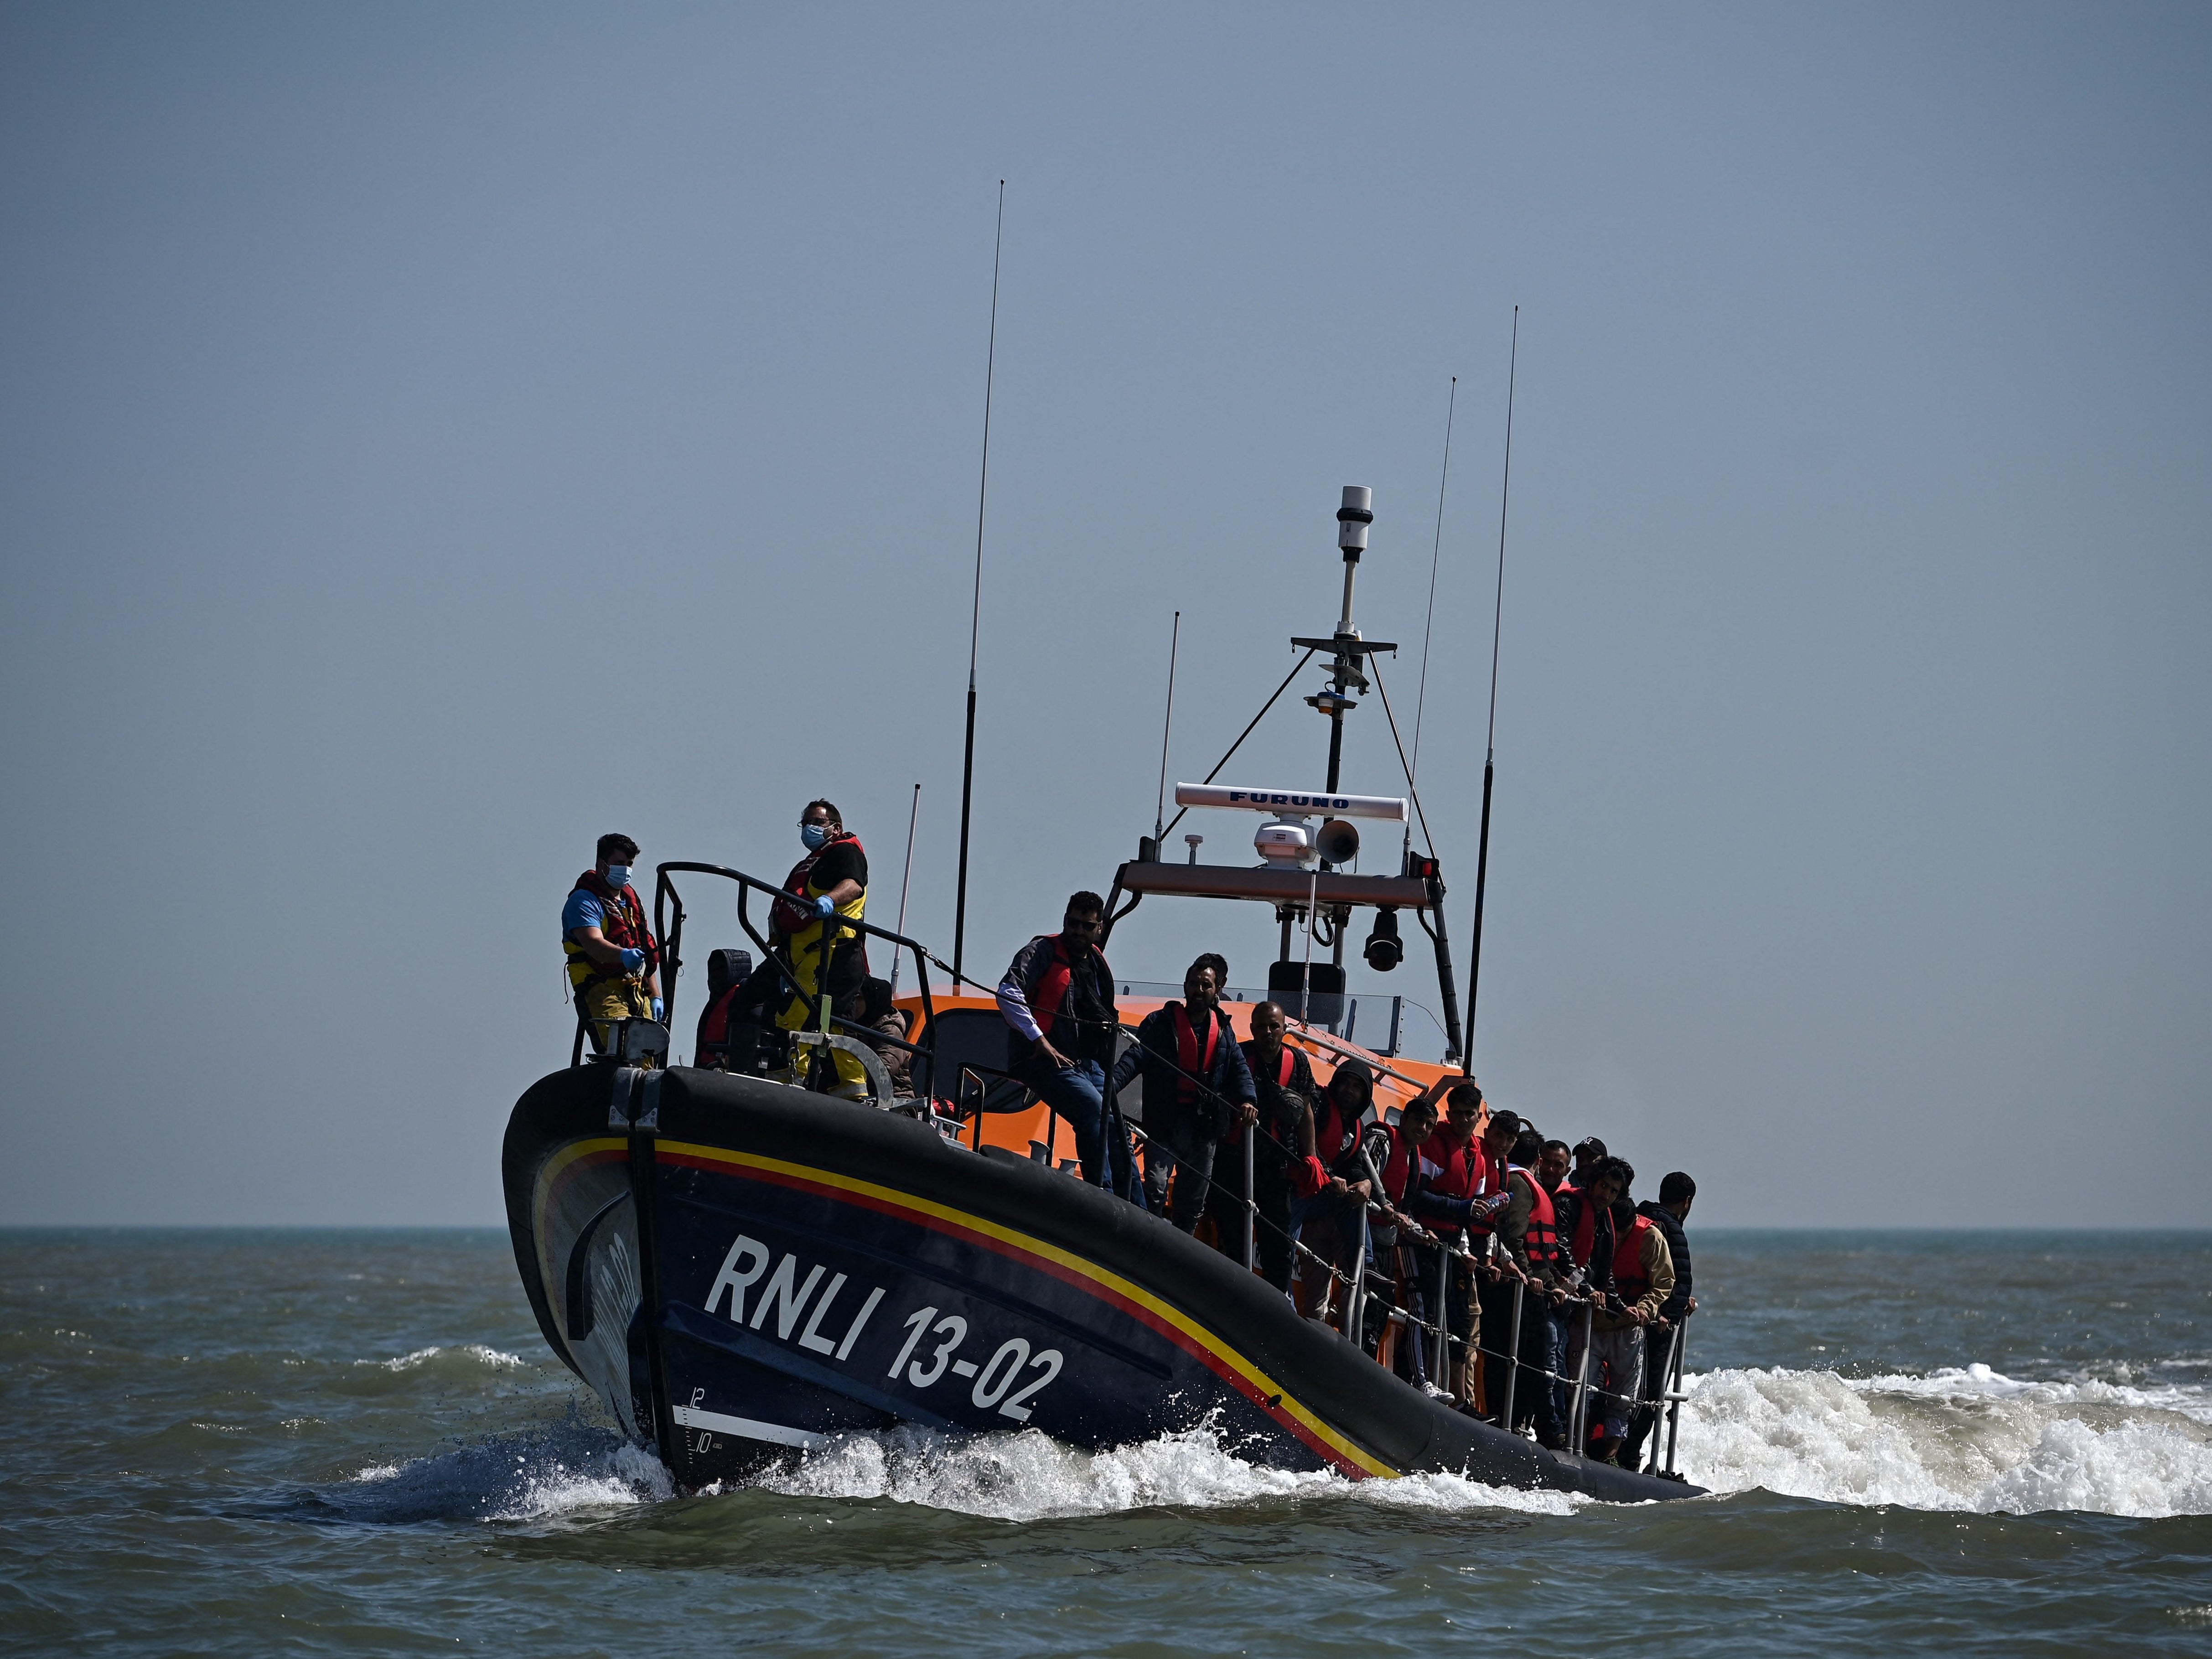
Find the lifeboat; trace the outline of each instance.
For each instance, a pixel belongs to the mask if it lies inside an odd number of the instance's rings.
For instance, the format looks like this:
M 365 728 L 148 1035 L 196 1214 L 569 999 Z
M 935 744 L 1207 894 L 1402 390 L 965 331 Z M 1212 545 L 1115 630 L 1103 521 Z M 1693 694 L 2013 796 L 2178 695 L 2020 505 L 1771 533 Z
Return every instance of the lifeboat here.
M 503 1188 L 519 1273 L 547 1344 L 688 1491 L 738 1480 L 842 1437 L 915 1425 L 952 1435 L 1035 1430 L 1073 1448 L 1102 1449 L 1194 1431 L 1253 1463 L 1363 1478 L 1444 1471 L 1497 1486 L 1559 1489 L 1617 1502 L 1677 1498 L 1695 1491 L 1680 1480 L 1550 1449 L 1474 1414 L 1395 1358 L 1391 1328 L 1409 1316 L 1366 1284 L 1293 1300 L 1254 1271 L 1249 1233 L 1241 1258 L 1082 1178 L 1066 1127 L 1006 1069 L 1006 1027 L 992 996 L 909 938 L 863 921 L 837 922 L 917 969 L 898 1038 L 842 1017 L 817 997 L 803 1032 L 756 1031 L 719 1070 L 673 1063 L 667 1026 L 640 1019 L 613 1026 L 604 1055 L 584 1055 L 532 1085 L 514 1107 L 502 1151 Z M 1328 787 L 1312 792 L 1178 785 L 1182 806 L 1262 815 L 1250 866 L 1164 861 L 1158 824 L 1109 884 L 1108 933 L 1149 896 L 1270 905 L 1282 944 L 1265 988 L 1227 993 L 1222 1008 L 1240 1033 L 1261 995 L 1284 1006 L 1319 1080 L 1352 1057 L 1371 1068 L 1381 1115 L 1465 1066 L 1437 865 L 1410 847 L 1387 848 L 1388 874 L 1358 873 L 1358 818 L 1407 823 L 1407 801 L 1338 789 L 1343 722 L 1382 644 L 1351 628 L 1352 550 L 1347 550 L 1343 616 L 1334 635 L 1292 642 L 1328 665 L 1328 683 L 1310 702 L 1332 722 Z M 780 887 L 724 866 L 677 861 L 658 866 L 654 912 L 672 1007 L 690 913 L 702 881 L 732 884 L 737 923 L 769 963 L 777 960 L 750 912 Z M 1346 994 L 1341 961 L 1352 919 L 1371 910 L 1370 965 L 1398 965 L 1397 917 L 1412 916 L 1433 945 L 1441 1018 L 1409 998 Z M 1176 989 L 1132 980 L 1115 987 L 1125 1033 Z M 859 1059 L 869 1078 L 866 1099 L 831 1093 L 833 1049 Z M 1141 1084 L 1124 1091 L 1121 1115 L 1142 1135 Z M 905 1087 L 894 1086 L 882 1054 L 904 1052 Z

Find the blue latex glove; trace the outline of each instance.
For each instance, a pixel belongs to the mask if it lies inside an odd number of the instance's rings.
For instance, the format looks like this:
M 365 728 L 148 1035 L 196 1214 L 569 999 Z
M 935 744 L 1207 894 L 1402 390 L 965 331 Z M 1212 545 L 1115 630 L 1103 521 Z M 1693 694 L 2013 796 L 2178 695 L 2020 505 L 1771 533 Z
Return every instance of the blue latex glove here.
M 636 975 L 642 971 L 646 959 L 644 952 L 641 949 L 627 948 L 621 951 L 619 965 L 624 975 Z
M 655 997 L 651 1000 L 652 1018 L 656 1022 L 663 1022 L 665 1018 L 665 1005 L 662 998 Z
M 818 917 L 826 919 L 835 914 L 836 908 L 828 895 L 823 895 L 816 898 L 814 902 L 815 915 Z

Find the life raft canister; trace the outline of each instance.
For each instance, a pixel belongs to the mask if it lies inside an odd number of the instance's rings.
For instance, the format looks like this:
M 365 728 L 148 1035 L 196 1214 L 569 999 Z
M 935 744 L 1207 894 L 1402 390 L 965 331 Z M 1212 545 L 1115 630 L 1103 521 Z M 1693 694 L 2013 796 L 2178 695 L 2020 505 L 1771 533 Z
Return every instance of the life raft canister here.
M 579 876 L 573 890 L 588 892 L 602 904 L 600 932 L 608 943 L 620 949 L 638 949 L 647 958 L 639 977 L 654 973 L 659 968 L 659 951 L 646 926 L 641 902 L 633 886 L 626 885 L 617 891 L 593 868 Z M 562 943 L 572 986 L 579 991 L 597 981 L 630 978 L 617 967 L 596 962 L 574 941 L 564 936 Z

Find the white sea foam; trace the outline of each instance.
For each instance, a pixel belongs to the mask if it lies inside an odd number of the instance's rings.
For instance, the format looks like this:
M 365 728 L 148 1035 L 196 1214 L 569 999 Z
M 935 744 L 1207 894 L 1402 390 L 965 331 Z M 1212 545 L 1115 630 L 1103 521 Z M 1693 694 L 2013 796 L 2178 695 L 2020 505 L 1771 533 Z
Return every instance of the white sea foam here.
M 1441 1511 L 1502 1510 L 1565 1514 L 1580 1501 L 1562 1493 L 1508 1492 L 1451 1475 L 1432 1474 L 1356 1482 L 1324 1472 L 1297 1473 L 1255 1466 L 1222 1449 L 1212 1434 L 1203 1429 L 1097 1453 L 1069 1449 L 1034 1431 L 957 1437 L 907 1429 L 842 1437 L 762 1484 L 793 1496 L 892 1500 L 999 1519 L 1026 1521 L 1164 1506 L 1205 1508 L 1332 1498 Z
M 348 1482 L 320 1491 L 320 1500 L 351 1518 L 394 1523 L 451 1519 L 536 1521 L 581 1510 L 616 1509 L 665 1500 L 675 1495 L 673 1483 L 655 1455 L 584 1423 L 572 1421 L 528 1434 L 495 1437 L 477 1443 L 398 1463 L 374 1462 L 360 1468 Z
M 1680 1466 L 1692 1480 L 1723 1493 L 1757 1488 L 1828 1501 L 1973 1512 L 2075 1510 L 2142 1516 L 2212 1513 L 2212 1395 L 2200 1387 L 2166 1384 L 2142 1389 L 2100 1381 L 2022 1382 L 1978 1364 L 1923 1375 L 1846 1379 L 1829 1371 L 1727 1370 L 1691 1379 L 1681 1424 Z
M 495 1370 L 519 1367 L 526 1364 L 520 1356 L 479 1344 L 467 1344 L 450 1348 L 439 1346 L 427 1346 L 395 1358 L 381 1360 L 356 1360 L 356 1366 L 375 1366 L 396 1372 L 411 1371 L 449 1356 Z

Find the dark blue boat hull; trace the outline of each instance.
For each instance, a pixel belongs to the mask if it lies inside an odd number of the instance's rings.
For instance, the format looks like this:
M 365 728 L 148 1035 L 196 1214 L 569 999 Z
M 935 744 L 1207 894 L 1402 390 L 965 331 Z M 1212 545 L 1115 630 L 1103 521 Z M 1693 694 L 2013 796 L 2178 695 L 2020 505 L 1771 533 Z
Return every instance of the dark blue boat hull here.
M 1098 1449 L 1202 1427 L 1237 1455 L 1268 1466 L 1372 1475 L 1444 1469 L 1498 1486 L 1565 1488 L 1620 1501 L 1683 1496 L 1692 1488 L 1544 1450 L 1423 1397 L 1228 1259 L 1143 1212 L 1030 1161 L 949 1145 L 926 1123 L 756 1079 L 679 1068 L 654 1075 L 591 1065 L 546 1077 L 518 1102 L 505 1143 L 505 1184 L 519 1267 L 548 1341 L 692 1490 L 842 1434 L 913 1423 L 953 1432 L 1035 1428 L 1070 1446 Z

